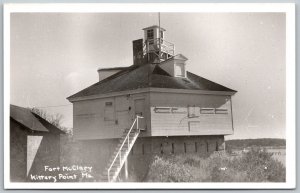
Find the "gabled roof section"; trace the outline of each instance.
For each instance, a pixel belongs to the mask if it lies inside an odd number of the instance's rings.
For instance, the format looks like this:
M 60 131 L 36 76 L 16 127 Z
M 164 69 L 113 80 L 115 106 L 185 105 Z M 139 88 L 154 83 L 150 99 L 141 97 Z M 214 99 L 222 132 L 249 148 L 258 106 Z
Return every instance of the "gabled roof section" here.
M 145 64 L 140 66 L 136 65 L 132 65 L 109 77 L 88 87 L 77 93 L 67 98 L 69 100 L 82 97 L 103 94 L 111 93 L 115 92 L 124 91 L 134 90 L 142 88 L 162 88 L 179 89 L 200 90 L 213 91 L 236 92 L 236 91 L 201 77 L 190 72 L 187 72 L 187 78 L 174 77 L 169 74 L 158 65 L 160 64 Z
M 43 132 L 63 133 L 65 133 L 44 119 L 32 112 L 31 111 L 30 109 L 21 107 L 14 105 L 10 105 L 10 117 L 16 121 L 17 122 L 28 128 L 29 130 Z
M 181 60 L 185 61 L 189 59 L 182 54 L 178 54 L 173 57 L 175 60 Z

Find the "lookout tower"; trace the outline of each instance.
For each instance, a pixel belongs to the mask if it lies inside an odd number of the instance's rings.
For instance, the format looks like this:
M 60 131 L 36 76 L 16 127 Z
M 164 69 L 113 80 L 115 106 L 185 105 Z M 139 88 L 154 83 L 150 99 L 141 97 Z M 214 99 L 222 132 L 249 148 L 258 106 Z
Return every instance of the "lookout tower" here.
M 159 63 L 168 59 L 174 56 L 175 52 L 175 48 L 174 44 L 169 42 L 164 39 L 166 30 L 156 25 L 154 25 L 143 29 L 144 31 L 144 54 L 147 59 L 147 62 L 150 62 Z

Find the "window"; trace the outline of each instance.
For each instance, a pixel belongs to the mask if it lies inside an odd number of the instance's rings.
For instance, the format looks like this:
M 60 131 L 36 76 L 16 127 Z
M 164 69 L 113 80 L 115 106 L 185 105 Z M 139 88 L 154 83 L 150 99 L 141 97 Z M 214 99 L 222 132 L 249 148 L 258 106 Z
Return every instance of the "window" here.
M 179 114 L 186 114 L 187 113 L 187 109 L 182 107 L 173 107 L 171 110 L 172 113 Z
M 164 36 L 164 32 L 162 31 L 160 31 L 160 38 L 162 38 L 163 40 Z
M 113 102 L 105 102 L 104 113 L 104 120 L 107 121 L 113 121 L 114 119 L 114 111 Z
M 176 64 L 175 67 L 175 76 L 180 77 L 185 77 L 185 73 L 184 64 Z
M 155 30 L 151 29 L 147 31 L 147 39 L 154 39 L 154 31 Z
M 215 111 L 216 114 L 228 114 L 228 110 L 226 109 L 220 109 L 216 108 Z
M 228 114 L 228 110 L 223 108 L 201 108 L 200 111 L 201 114 Z
M 201 114 L 214 114 L 215 113 L 215 109 L 213 108 L 201 108 L 200 111 Z
M 170 113 L 171 111 L 171 107 L 155 107 L 154 110 L 155 113 Z

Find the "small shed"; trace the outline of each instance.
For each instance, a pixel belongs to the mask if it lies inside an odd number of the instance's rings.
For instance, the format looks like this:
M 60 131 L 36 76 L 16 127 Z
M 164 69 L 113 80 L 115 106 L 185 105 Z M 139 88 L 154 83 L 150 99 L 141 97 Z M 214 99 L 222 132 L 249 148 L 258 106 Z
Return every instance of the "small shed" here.
M 38 181 L 41 181 L 35 178 L 41 175 L 46 175 L 44 168 L 46 166 L 50 166 L 54 167 L 60 165 L 60 134 L 65 133 L 41 117 L 33 112 L 29 109 L 13 105 L 10 105 L 10 178 L 11 182 Z M 45 182 L 48 180 L 42 180 Z

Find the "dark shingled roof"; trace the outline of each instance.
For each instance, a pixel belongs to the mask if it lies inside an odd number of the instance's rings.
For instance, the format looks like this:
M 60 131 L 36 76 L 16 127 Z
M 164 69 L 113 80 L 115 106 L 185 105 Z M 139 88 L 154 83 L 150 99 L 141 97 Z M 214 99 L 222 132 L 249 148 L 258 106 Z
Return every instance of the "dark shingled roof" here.
M 119 70 L 123 70 L 129 68 L 127 67 L 115 67 L 111 68 L 100 68 L 99 67 L 98 72 L 101 71 L 108 71 Z
M 63 131 L 51 124 L 47 121 L 31 111 L 30 109 L 21 107 L 14 105 L 10 105 L 10 117 L 17 122 L 21 124 L 29 129 L 33 131 L 47 132 L 58 133 L 64 133 Z
M 115 74 L 101 81 L 96 83 L 85 89 L 67 98 L 69 99 L 86 96 L 122 91 L 139 89 L 140 88 L 150 88 L 148 87 L 157 88 L 185 89 L 196 90 L 221 91 L 236 92 L 236 91 L 221 85 L 208 80 L 192 73 L 187 72 L 187 78 L 173 77 L 161 68 L 160 68 L 158 64 L 147 64 L 140 66 L 134 65 L 130 66 Z

